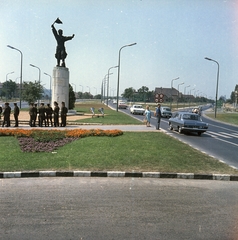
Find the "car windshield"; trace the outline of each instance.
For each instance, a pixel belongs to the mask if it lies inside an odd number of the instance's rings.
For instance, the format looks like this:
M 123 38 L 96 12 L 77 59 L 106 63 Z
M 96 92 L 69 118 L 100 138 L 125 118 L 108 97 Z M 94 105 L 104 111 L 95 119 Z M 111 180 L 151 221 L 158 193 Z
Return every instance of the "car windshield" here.
M 163 110 L 167 111 L 171 111 L 170 108 L 163 108 Z
M 199 116 L 197 115 L 188 114 L 184 114 L 183 117 L 183 119 L 192 120 L 199 120 Z
M 133 107 L 137 108 L 142 108 L 142 106 L 138 105 Z

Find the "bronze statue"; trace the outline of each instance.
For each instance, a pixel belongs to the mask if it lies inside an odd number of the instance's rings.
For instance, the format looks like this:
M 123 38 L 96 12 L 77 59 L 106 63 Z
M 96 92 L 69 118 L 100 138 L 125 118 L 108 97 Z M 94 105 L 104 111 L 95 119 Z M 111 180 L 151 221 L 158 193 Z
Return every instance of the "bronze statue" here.
M 51 25 L 53 34 L 54 34 L 55 38 L 57 42 L 56 52 L 55 56 L 57 60 L 57 66 L 66 67 L 65 63 L 65 59 L 67 56 L 67 55 L 64 43 L 67 41 L 72 39 L 73 37 L 74 39 L 74 33 L 73 35 L 68 37 L 64 36 L 63 37 L 63 32 L 60 28 L 57 32 L 54 26 L 55 23 L 62 24 L 61 20 L 58 17 L 55 22 Z M 60 60 L 62 60 L 62 64 L 60 66 Z

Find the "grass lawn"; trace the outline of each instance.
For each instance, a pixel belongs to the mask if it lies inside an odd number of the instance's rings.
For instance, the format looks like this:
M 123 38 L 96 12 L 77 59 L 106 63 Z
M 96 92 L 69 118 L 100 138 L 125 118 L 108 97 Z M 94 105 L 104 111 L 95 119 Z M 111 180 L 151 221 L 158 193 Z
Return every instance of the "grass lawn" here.
M 216 120 L 217 120 L 228 123 L 236 125 L 238 125 L 238 113 L 228 112 L 226 113 L 217 113 L 216 116 Z M 209 118 L 215 119 L 215 114 L 213 113 L 207 113 L 206 111 L 206 116 L 211 117 Z
M 51 153 L 31 153 L 21 152 L 18 141 L 15 137 L 5 136 L 0 137 L 0 148 L 2 149 L 0 157 L 0 171 L 53 170 L 72 170 L 107 171 L 111 170 L 126 171 L 149 171 L 170 172 L 193 173 L 215 173 L 238 174 L 238 171 L 233 169 L 226 165 L 196 150 L 181 142 L 176 140 L 171 137 L 159 132 L 147 132 L 139 133 L 125 132 L 122 136 L 114 137 L 89 137 L 83 138 L 68 144 Z
M 98 114 L 101 115 L 98 111 L 99 108 L 104 108 L 104 112 L 105 114 L 104 118 L 102 117 L 93 117 L 88 118 L 79 120 L 76 120 L 76 122 L 90 123 L 109 124 L 115 125 L 122 124 L 120 125 L 135 124 L 143 124 L 142 122 L 125 114 L 124 113 L 113 110 L 107 106 L 103 104 L 95 102 L 90 103 L 86 102 L 88 103 L 79 103 L 75 105 L 75 109 L 78 113 L 87 114 L 91 114 L 90 108 L 93 107 L 95 108 L 95 115 L 97 116 Z

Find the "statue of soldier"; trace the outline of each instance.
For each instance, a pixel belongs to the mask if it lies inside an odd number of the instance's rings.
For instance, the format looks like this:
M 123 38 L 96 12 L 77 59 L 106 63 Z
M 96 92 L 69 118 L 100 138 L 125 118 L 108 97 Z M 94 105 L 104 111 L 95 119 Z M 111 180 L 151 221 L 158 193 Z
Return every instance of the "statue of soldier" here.
M 55 38 L 57 42 L 56 52 L 55 56 L 57 60 L 57 66 L 66 67 L 65 63 L 65 59 L 67 56 L 66 50 L 65 47 L 65 42 L 74 38 L 74 34 L 71 36 L 65 37 L 67 36 L 63 36 L 63 30 L 59 29 L 58 32 L 56 30 L 54 26 L 55 23 L 62 23 L 60 19 L 58 17 L 55 22 L 51 25 L 53 34 L 54 34 Z M 60 66 L 60 60 L 62 60 L 62 64 Z

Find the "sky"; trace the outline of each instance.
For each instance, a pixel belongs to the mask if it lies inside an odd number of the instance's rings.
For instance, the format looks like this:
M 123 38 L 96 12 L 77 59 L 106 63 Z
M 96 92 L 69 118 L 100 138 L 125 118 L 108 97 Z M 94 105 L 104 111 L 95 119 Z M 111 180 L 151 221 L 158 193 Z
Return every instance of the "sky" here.
M 172 83 L 174 88 L 178 89 L 184 94 L 193 94 L 215 99 L 218 66 L 215 62 L 204 60 L 205 56 L 219 62 L 219 83 L 218 97 L 223 96 L 229 98 L 238 81 L 238 0 L 66 0 L 0 0 L 0 83 L 9 80 L 19 82 L 20 72 L 20 53 L 6 46 L 10 45 L 20 50 L 23 55 L 23 81 L 37 81 L 39 77 L 39 70 L 29 65 L 33 64 L 41 69 L 41 82 L 45 88 L 50 89 L 50 77 L 43 73 L 47 73 L 52 76 L 56 61 L 55 57 L 56 41 L 51 30 L 51 24 L 59 17 L 64 24 L 55 24 L 56 29 L 62 29 L 65 36 L 76 35 L 73 39 L 65 44 L 68 55 L 66 59 L 66 65 L 70 72 L 70 83 L 76 91 L 90 92 L 94 95 L 101 93 L 101 84 L 110 67 L 118 66 L 119 48 L 132 43 L 138 43 L 134 46 L 122 48 L 120 58 L 120 94 L 127 88 L 133 87 L 136 91 L 144 85 L 151 91 L 157 87 L 170 88 Z M 113 68 L 109 79 L 110 95 L 116 96 L 118 75 L 117 68 Z M 178 77 L 180 79 L 171 81 Z

